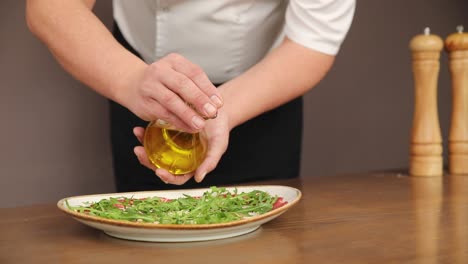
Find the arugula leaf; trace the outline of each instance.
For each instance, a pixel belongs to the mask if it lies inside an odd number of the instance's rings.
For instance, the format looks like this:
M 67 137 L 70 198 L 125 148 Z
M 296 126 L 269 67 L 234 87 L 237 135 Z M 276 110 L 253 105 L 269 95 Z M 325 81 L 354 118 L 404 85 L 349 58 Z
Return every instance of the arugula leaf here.
M 239 193 L 237 189 L 230 191 L 223 187 L 220 188 L 213 186 L 200 197 L 193 197 L 185 194 L 180 198 L 171 200 L 159 197 L 150 197 L 139 199 L 120 197 L 112 197 L 92 203 L 86 203 L 80 206 L 71 206 L 66 200 L 66 204 L 68 208 L 77 212 L 99 217 L 110 219 L 128 221 L 167 224 L 210 224 L 230 222 L 262 214 L 272 210 L 275 203 L 278 199 L 278 196 L 273 196 L 266 192 L 257 190 Z

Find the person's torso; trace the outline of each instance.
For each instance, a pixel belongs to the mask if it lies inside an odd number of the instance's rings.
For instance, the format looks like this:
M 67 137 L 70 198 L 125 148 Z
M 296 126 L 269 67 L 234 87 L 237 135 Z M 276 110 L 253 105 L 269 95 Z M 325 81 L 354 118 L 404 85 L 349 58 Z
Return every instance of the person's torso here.
M 170 53 L 179 53 L 202 68 L 208 75 L 213 83 L 222 83 L 242 73 L 263 58 L 280 37 L 283 28 L 285 12 L 288 0 L 141 0 L 137 1 L 127 0 L 114 0 L 114 17 L 122 33 L 127 40 L 140 54 L 146 62 L 151 63 Z

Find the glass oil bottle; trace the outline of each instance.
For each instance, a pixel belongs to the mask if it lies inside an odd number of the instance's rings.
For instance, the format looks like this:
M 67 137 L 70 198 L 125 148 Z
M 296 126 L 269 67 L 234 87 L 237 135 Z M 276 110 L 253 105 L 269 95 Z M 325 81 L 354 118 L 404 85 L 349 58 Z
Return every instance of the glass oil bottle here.
M 151 121 L 148 125 L 145 131 L 144 140 L 143 144 L 149 160 L 158 168 L 162 168 L 175 175 L 183 175 L 195 171 L 205 158 L 207 147 L 207 143 L 204 137 L 199 133 L 189 133 L 167 128 L 161 127 L 157 121 Z

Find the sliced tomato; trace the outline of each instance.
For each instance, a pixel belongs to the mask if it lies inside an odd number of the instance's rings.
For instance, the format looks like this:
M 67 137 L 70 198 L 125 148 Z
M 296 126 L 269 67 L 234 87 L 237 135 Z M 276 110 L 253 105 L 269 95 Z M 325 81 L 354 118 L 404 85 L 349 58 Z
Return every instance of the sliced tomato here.
M 115 203 L 117 204 L 113 204 L 113 206 L 119 209 L 125 209 L 125 206 L 124 205 L 120 203 Z
M 281 207 L 287 204 L 289 202 L 285 201 L 284 200 L 282 197 L 279 197 L 275 202 L 273 205 L 273 208 L 271 209 L 276 209 Z

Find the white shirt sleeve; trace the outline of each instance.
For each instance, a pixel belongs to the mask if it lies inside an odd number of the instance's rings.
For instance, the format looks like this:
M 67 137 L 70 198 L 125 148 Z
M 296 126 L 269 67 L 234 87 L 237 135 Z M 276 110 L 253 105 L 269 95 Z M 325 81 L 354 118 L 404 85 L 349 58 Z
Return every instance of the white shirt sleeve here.
M 286 13 L 285 32 L 286 36 L 293 41 L 306 47 L 330 55 L 336 55 L 350 27 L 354 15 L 355 5 L 355 0 L 290 0 Z

